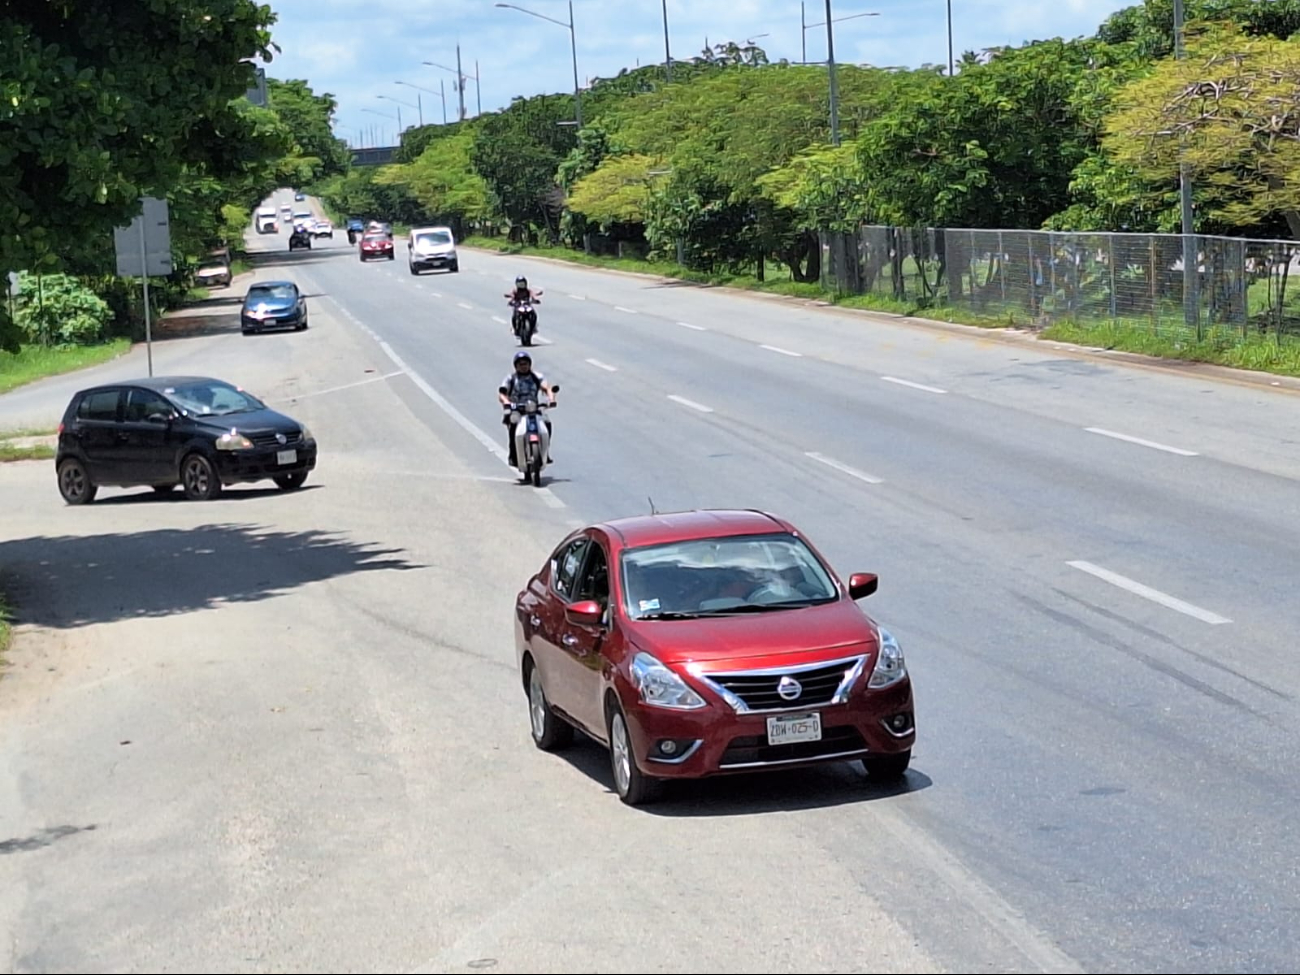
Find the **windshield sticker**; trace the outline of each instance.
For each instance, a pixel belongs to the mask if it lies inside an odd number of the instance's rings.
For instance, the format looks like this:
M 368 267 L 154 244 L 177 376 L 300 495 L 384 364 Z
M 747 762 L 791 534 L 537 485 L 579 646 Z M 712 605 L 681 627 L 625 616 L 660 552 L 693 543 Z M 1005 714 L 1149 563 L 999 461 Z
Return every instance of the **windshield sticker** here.
M 654 599 L 644 599 L 639 601 L 639 608 L 641 612 L 656 610 L 660 609 L 660 600 L 656 598 Z

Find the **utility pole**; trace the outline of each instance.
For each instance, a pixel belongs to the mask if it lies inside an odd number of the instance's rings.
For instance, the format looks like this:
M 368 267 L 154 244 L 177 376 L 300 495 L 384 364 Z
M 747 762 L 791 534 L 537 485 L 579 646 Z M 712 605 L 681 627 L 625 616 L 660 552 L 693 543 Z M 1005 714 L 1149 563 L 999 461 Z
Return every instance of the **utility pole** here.
M 826 17 L 828 53 L 827 58 L 829 77 L 830 120 L 832 145 L 838 147 L 840 144 L 838 114 L 838 87 L 833 45 L 833 32 L 831 6 L 831 0 L 825 0 L 825 11 Z
M 481 93 L 480 72 L 479 63 L 476 58 L 475 65 L 476 97 L 477 103 L 477 115 L 481 116 L 482 112 L 481 101 Z
M 672 80 L 672 62 L 669 44 L 669 30 L 668 21 L 667 0 L 662 0 L 665 49 L 665 61 L 666 81 L 670 83 Z
M 1186 324 L 1197 327 L 1198 340 L 1200 336 L 1199 317 L 1199 262 L 1194 231 L 1194 219 L 1191 178 L 1182 147 L 1180 145 L 1179 178 L 1180 190 L 1185 319 Z M 1176 59 L 1181 60 L 1185 59 L 1184 30 L 1184 0 L 1174 0 L 1173 6 L 1175 51 Z
M 459 120 L 464 121 L 466 117 L 465 101 L 464 96 L 464 84 L 465 78 L 462 68 L 460 44 L 458 42 L 456 47 L 457 59 L 457 67 L 459 103 Z

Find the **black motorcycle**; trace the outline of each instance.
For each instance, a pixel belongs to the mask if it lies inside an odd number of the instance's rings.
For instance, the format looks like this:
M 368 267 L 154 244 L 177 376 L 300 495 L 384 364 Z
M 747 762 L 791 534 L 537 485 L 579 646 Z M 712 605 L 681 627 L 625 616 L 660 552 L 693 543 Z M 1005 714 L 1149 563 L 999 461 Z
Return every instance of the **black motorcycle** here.
M 534 301 L 540 302 L 541 291 L 538 291 L 534 300 L 512 298 L 510 302 L 513 308 L 512 321 L 512 330 L 523 346 L 531 346 L 533 336 L 537 330 L 537 315 L 534 305 Z

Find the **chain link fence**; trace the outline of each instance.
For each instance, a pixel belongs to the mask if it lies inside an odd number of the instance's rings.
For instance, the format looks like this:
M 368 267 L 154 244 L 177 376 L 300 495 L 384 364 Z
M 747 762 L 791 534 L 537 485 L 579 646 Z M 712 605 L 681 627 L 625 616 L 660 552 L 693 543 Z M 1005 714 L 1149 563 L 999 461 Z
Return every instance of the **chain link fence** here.
M 1233 343 L 1255 336 L 1300 337 L 1300 242 L 1195 236 L 1193 273 L 1184 273 L 1183 238 L 1177 235 L 863 226 L 855 234 L 822 233 L 822 284 L 829 290 L 850 294 L 867 294 L 918 307 L 951 307 L 985 319 L 1043 327 L 1062 321 L 1090 324 L 1112 323 L 1178 339 Z

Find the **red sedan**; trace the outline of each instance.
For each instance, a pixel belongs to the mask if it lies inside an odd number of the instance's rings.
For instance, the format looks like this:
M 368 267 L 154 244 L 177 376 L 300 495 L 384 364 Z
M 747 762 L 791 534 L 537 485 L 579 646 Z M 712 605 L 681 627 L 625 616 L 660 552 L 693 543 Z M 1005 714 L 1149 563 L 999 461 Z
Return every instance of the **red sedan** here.
M 364 234 L 359 245 L 359 257 L 362 263 L 372 258 L 385 258 L 389 260 L 395 260 L 393 239 L 386 234 L 381 232 Z
M 536 746 L 549 751 L 569 745 L 576 727 L 609 747 L 615 786 L 623 802 L 634 805 L 653 798 L 661 781 L 841 761 L 860 761 L 872 778 L 899 778 L 907 771 L 915 738 L 911 681 L 898 642 L 854 603 L 878 589 L 875 574 L 854 573 L 846 586 L 817 551 L 790 522 L 760 511 L 706 510 L 628 518 L 601 523 L 570 533 L 517 596 L 515 615 L 516 652 Z

